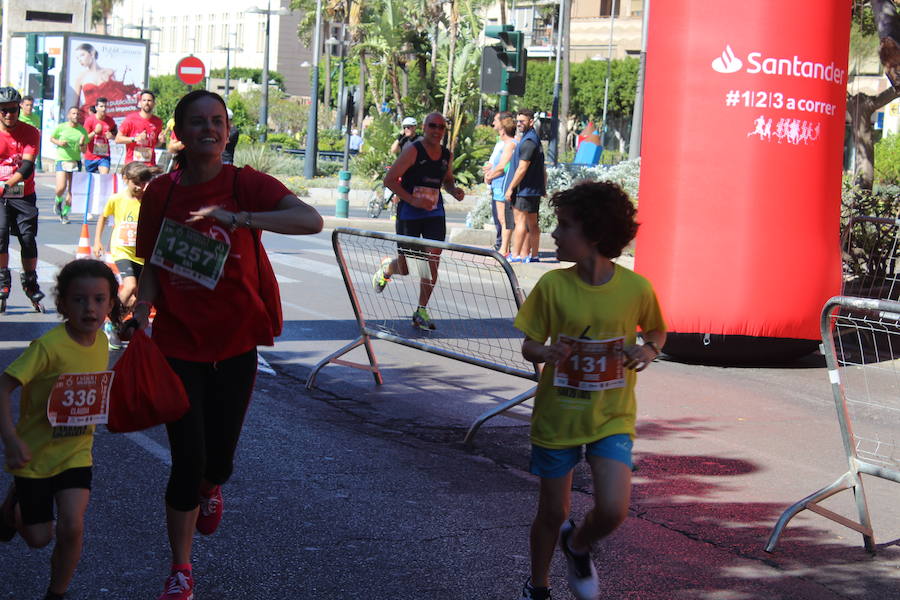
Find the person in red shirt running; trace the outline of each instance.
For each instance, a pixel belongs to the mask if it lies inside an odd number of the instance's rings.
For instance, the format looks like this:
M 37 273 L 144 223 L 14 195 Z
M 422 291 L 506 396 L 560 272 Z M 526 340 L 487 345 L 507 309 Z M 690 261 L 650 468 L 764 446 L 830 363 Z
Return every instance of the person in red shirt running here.
M 166 426 L 172 457 L 172 466 L 165 497 L 167 528 L 173 561 L 160 600 L 187 600 L 193 597 L 191 554 L 194 529 L 207 536 L 215 531 L 223 515 L 222 487 L 232 474 L 234 454 L 257 372 L 257 345 L 272 345 L 275 326 L 260 291 L 259 255 L 266 250 L 257 245 L 261 230 L 287 234 L 314 234 L 322 231 L 323 218 L 273 177 L 248 168 L 222 164 L 221 155 L 228 140 L 229 126 L 224 100 L 217 94 L 198 89 L 183 97 L 174 110 L 175 132 L 184 146 L 177 156 L 178 171 L 152 179 L 143 196 L 137 227 L 136 256 L 145 259 L 133 312 L 137 327 L 147 328 L 151 304 L 157 308 L 151 336 L 183 383 L 191 405 L 186 416 Z M 151 257 L 174 244 L 179 246 L 196 233 L 211 239 L 185 249 L 185 255 L 223 256 L 224 265 L 200 273 L 200 260 L 191 268 L 165 260 L 158 263 Z M 130 338 L 130 327 L 119 334 Z
M 34 179 L 34 162 L 39 150 L 40 134 L 37 129 L 19 120 L 21 96 L 13 87 L 1 87 L 0 92 L 0 312 L 4 311 L 11 286 L 11 275 L 9 269 L 9 239 L 10 231 L 16 232 L 19 241 L 22 267 L 21 280 L 26 294 L 37 310 L 43 310 L 39 302 L 44 296 L 39 287 L 36 273 L 37 257 L 36 239 L 38 220 Z
M 153 114 L 155 103 L 155 94 L 149 90 L 142 90 L 139 99 L 139 110 L 131 114 L 123 121 L 115 138 L 115 142 L 126 145 L 125 165 L 135 160 L 152 166 L 156 164 L 156 160 L 154 148 L 164 142 L 164 128 L 161 119 Z
M 110 170 L 110 143 L 114 141 L 117 131 L 117 127 L 114 120 L 106 114 L 107 98 L 101 97 L 97 99 L 92 112 L 86 118 L 84 126 L 88 133 L 88 141 L 87 150 L 84 154 L 84 163 L 86 172 L 108 174 Z

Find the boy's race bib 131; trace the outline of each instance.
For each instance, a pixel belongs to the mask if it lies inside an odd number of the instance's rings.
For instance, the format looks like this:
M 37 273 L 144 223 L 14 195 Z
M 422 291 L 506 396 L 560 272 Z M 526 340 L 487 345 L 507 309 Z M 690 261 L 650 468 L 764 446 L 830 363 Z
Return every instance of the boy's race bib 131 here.
M 108 371 L 91 373 L 64 373 L 59 375 L 51 391 L 47 406 L 47 417 L 52 427 L 93 425 L 108 423 L 109 397 L 114 372 Z
M 178 275 L 194 281 L 209 289 L 214 289 L 223 271 L 230 247 L 228 243 L 209 237 L 189 227 L 169 219 L 164 219 L 157 241 L 150 259 L 151 263 Z
M 624 337 L 620 337 L 603 340 L 592 340 L 578 339 L 560 334 L 559 341 L 572 346 L 572 352 L 565 361 L 557 365 L 554 380 L 554 386 L 571 388 L 586 391 L 593 391 L 620 388 L 625 386 L 623 359 Z

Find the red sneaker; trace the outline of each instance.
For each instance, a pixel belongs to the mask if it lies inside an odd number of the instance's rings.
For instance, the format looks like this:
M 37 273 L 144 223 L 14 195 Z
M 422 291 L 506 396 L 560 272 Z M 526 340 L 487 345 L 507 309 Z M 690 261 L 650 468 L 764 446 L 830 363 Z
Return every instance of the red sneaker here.
M 196 527 L 199 532 L 204 535 L 210 535 L 214 533 L 222 519 L 223 513 L 223 500 L 221 490 L 221 486 L 215 486 L 209 497 L 204 496 L 201 494 L 199 510 Z
M 164 591 L 158 598 L 158 600 L 193 600 L 193 580 L 190 572 L 180 571 L 175 571 L 166 579 Z

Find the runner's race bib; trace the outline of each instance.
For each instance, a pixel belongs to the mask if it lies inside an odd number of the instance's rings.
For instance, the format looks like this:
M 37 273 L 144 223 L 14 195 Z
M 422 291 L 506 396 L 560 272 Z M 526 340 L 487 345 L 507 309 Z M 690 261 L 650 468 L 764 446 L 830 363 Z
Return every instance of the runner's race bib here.
M 118 226 L 118 246 L 125 247 L 136 247 L 136 239 L 137 223 L 131 222 L 125 222 Z
M 109 144 L 106 140 L 102 140 L 95 138 L 93 148 L 93 154 L 100 156 L 109 156 L 110 153 Z
M 61 166 L 64 172 L 74 172 L 78 170 L 78 165 L 77 161 L 62 161 Z
M 624 387 L 625 383 L 623 362 L 624 337 L 620 337 L 603 340 L 592 340 L 578 339 L 560 334 L 559 341 L 572 347 L 572 352 L 565 361 L 557 365 L 554 380 L 554 386 L 570 388 L 586 391 L 597 391 Z
M 5 198 L 24 198 L 24 182 L 20 182 L 12 186 L 5 186 L 4 191 L 2 195 Z
M 421 186 L 415 186 L 412 195 L 415 201 L 415 205 L 419 208 L 429 211 L 434 210 L 437 206 L 439 198 L 439 189 Z
M 135 146 L 133 153 L 133 157 L 135 161 L 146 162 L 150 162 L 153 152 L 153 148 L 146 146 Z
M 187 226 L 166 218 L 163 223 L 150 259 L 151 263 L 171 272 L 196 282 L 209 289 L 214 289 L 222 274 L 230 248 L 230 244 L 207 236 Z
M 115 372 L 109 371 L 90 373 L 68 373 L 60 374 L 53 387 L 47 405 L 47 417 L 52 427 L 66 427 L 105 424 L 108 420 L 110 388 Z

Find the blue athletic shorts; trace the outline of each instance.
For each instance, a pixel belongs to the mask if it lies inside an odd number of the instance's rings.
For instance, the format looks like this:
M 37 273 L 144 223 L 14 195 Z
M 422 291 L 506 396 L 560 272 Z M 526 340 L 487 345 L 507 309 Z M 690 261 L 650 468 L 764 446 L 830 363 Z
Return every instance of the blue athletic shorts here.
M 102 167 L 110 168 L 111 165 L 109 157 L 103 157 L 103 158 L 91 160 L 87 159 L 84 160 L 85 171 L 91 173 L 99 173 L 99 167 L 104 166 Z
M 558 478 L 566 475 L 582 460 L 586 446 L 588 456 L 597 456 L 620 461 L 632 469 L 632 452 L 633 442 L 628 434 L 614 434 L 583 446 L 560 449 L 550 449 L 538 446 L 533 444 L 530 467 L 530 473 L 543 478 Z

